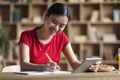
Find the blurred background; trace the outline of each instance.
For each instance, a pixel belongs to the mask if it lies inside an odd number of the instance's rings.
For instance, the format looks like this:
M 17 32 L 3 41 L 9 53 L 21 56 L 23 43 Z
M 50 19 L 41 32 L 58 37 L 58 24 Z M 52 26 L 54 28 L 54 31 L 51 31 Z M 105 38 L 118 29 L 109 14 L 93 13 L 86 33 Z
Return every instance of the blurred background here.
M 118 67 L 118 48 L 120 48 L 120 0 L 0 0 L 0 70 L 4 67 L 10 65 L 19 65 L 19 48 L 18 43 L 20 36 L 21 32 L 25 30 L 32 29 L 37 25 L 41 25 L 43 20 L 42 19 L 45 12 L 48 7 L 55 2 L 60 2 L 64 3 L 69 6 L 69 8 L 71 12 L 71 20 L 67 26 L 66 27 L 64 31 L 68 36 L 69 37 L 72 44 L 72 47 L 76 55 L 76 56 L 79 60 L 83 60 L 87 57 L 100 57 L 103 59 L 103 63 L 114 65 L 117 69 Z M 64 70 L 72 70 L 65 58 L 63 54 L 61 56 L 61 61 L 60 65 L 63 71 Z

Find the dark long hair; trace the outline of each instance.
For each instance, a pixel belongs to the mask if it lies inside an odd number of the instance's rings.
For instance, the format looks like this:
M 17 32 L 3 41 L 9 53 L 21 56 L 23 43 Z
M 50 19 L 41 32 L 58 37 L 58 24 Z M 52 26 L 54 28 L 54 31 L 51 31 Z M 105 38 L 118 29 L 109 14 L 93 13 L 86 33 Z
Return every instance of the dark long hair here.
M 50 7 L 49 7 L 47 11 L 45 16 L 47 16 L 47 17 L 53 14 L 58 15 L 63 15 L 67 16 L 68 20 L 70 20 L 70 12 L 67 5 L 66 5 L 62 3 L 55 3 Z

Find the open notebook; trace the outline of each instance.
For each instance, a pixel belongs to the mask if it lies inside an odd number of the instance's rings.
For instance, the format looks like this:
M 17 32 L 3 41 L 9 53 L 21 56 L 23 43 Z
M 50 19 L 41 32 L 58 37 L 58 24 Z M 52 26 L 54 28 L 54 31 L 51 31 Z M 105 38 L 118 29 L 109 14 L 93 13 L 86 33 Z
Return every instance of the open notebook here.
M 71 74 L 71 72 L 67 71 L 51 71 L 53 72 L 47 71 L 42 71 L 44 72 L 36 71 L 23 71 L 19 72 L 14 72 L 18 74 L 33 75 L 42 75 L 55 74 L 64 74 L 62 75 L 67 74 Z

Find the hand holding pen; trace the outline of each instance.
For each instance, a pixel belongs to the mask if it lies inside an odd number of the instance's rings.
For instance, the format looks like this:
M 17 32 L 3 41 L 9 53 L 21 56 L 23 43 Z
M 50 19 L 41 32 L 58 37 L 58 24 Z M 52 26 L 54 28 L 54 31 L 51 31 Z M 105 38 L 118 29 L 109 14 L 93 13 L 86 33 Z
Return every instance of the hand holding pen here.
M 45 54 L 49 61 L 47 64 L 47 71 L 53 71 L 60 70 L 60 68 L 55 61 L 54 63 L 50 56 L 46 53 L 47 54 Z

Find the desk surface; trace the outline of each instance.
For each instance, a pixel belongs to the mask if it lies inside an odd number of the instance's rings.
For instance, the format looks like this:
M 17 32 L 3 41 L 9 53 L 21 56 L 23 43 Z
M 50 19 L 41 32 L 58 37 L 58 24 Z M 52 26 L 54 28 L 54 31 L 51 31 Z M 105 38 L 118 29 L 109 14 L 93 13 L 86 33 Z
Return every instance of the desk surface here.
M 78 73 L 63 75 L 39 75 L 33 76 L 20 74 L 12 73 L 0 73 L 0 80 L 119 80 L 120 78 L 120 74 L 117 72 L 89 72 L 87 73 Z

